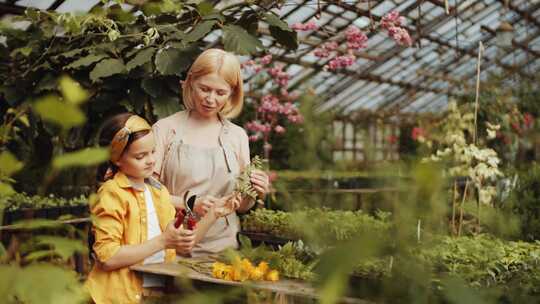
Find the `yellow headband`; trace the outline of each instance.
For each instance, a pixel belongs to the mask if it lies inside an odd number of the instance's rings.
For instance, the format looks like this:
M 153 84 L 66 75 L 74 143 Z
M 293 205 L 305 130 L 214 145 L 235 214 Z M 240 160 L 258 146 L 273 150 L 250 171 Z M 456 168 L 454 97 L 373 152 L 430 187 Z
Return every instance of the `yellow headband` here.
M 137 132 L 147 130 L 151 130 L 151 126 L 147 122 L 146 120 L 136 115 L 133 115 L 126 121 L 125 126 L 116 133 L 113 138 L 111 142 L 111 152 L 110 158 L 113 163 L 117 162 L 120 158 L 126 146 L 129 139 L 129 135 Z

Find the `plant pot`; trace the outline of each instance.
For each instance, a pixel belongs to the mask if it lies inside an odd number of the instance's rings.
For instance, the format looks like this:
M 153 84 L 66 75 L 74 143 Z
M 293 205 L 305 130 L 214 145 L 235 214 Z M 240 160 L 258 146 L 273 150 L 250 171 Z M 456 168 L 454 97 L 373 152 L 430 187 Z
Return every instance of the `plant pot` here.
M 47 208 L 46 211 L 47 212 L 46 217 L 47 219 L 51 219 L 55 220 L 59 218 L 62 213 L 62 207 L 50 207 L 52 208 Z
M 289 242 L 295 241 L 287 238 L 278 237 L 266 233 L 246 231 L 240 231 L 237 235 L 243 235 L 249 238 L 254 246 L 257 246 L 263 243 L 270 246 L 274 249 L 278 249 L 279 246 L 282 246 Z

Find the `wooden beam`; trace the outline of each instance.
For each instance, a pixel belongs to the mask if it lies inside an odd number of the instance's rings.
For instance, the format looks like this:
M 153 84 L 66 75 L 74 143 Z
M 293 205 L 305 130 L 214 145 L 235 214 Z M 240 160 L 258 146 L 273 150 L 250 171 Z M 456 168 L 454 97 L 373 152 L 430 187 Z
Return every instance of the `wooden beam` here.
M 0 16 L 3 16 L 7 14 L 11 14 L 20 15 L 24 14 L 26 7 L 21 6 L 14 4 L 12 4 L 0 3 Z
M 527 9 L 527 11 L 523 11 L 517 7 L 509 1 L 503 0 L 499 0 L 497 1 L 504 5 L 508 5 L 509 10 L 510 9 L 522 17 L 522 18 L 540 28 L 540 21 L 535 18 L 534 18 L 533 14 L 535 13 L 536 9 L 533 10 Z M 539 4 L 535 5 L 538 6 L 538 5 Z
M 406 82 L 399 81 L 395 81 L 390 79 L 386 79 L 380 76 L 371 74 L 360 73 L 345 69 L 341 69 L 333 72 L 339 74 L 344 74 L 351 77 L 356 79 L 379 83 L 385 83 L 407 89 L 413 89 L 421 91 L 431 92 L 436 93 L 447 93 L 444 91 L 432 88 L 414 85 Z M 309 68 L 320 70 L 324 67 L 320 64 L 315 63 L 311 63 L 298 59 L 289 58 L 285 57 L 280 57 L 275 59 L 285 63 L 291 64 L 295 64 Z

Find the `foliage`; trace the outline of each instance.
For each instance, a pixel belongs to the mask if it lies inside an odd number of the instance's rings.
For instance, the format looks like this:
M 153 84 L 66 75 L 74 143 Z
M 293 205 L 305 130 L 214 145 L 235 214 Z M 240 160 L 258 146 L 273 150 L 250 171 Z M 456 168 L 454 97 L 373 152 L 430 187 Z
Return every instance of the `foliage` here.
M 302 239 L 311 246 L 320 247 L 327 247 L 338 241 L 342 241 L 347 240 L 358 234 L 367 234 L 383 237 L 391 226 L 386 220 L 388 215 L 382 212 L 378 214 L 378 218 L 365 214 L 361 211 L 344 211 L 324 209 L 307 209 L 291 212 L 277 211 L 266 209 L 258 209 L 245 216 L 242 220 L 242 227 L 244 231 L 267 233 L 272 235 L 295 240 Z M 306 228 L 306 222 L 311 222 L 309 232 Z M 313 219 L 318 219 L 314 223 Z
M 440 133 L 437 138 L 438 146 L 437 151 L 425 160 L 428 161 L 443 162 L 447 167 L 445 173 L 452 177 L 467 176 L 472 182 L 478 191 L 480 203 L 487 204 L 491 204 L 496 192 L 495 188 L 493 184 L 502 174 L 498 167 L 500 160 L 493 149 L 479 147 L 476 142 L 467 140 L 470 134 L 476 133 L 474 122 L 474 114 L 469 112 L 464 113 L 457 106 L 456 102 L 450 102 L 447 115 L 442 123 Z M 495 132 L 494 127 L 488 124 L 488 132 Z M 477 137 L 473 135 L 473 139 Z
M 532 243 L 506 241 L 487 235 L 451 237 L 434 236 L 426 241 L 410 247 L 406 253 L 394 256 L 386 254 L 380 254 L 360 259 L 354 263 L 353 272 L 356 276 L 372 280 L 381 280 L 398 275 L 395 271 L 400 271 L 399 264 L 418 264 L 432 272 L 435 285 L 448 275 L 460 277 L 471 286 L 476 288 L 489 287 L 517 288 L 526 293 L 536 294 L 540 291 L 534 283 L 540 281 L 540 242 Z M 295 243 L 288 243 L 278 251 L 280 255 L 286 254 L 305 264 L 305 268 L 298 265 L 290 268 L 297 269 L 309 269 L 313 271 L 320 258 L 308 247 L 301 242 Z M 253 248 L 250 242 L 242 240 L 241 256 L 257 261 L 267 259 L 271 256 L 278 255 L 265 246 Z M 389 224 L 380 220 L 374 220 L 363 225 L 372 226 L 371 232 Z M 282 265 L 275 267 L 281 272 L 285 273 L 287 268 Z M 273 235 L 284 236 L 275 230 Z M 315 278 L 315 272 L 307 277 Z M 349 237 L 354 240 L 358 233 Z M 282 223 L 283 214 L 277 222 Z M 286 255 L 279 257 L 285 260 Z
M 0 109 L 1 121 L 0 138 L 26 165 L 18 176 L 18 180 L 24 180 L 26 184 L 37 185 L 43 177 L 44 165 L 50 163 L 51 155 L 69 152 L 93 145 L 100 124 L 108 116 L 119 112 L 132 111 L 152 121 L 169 115 L 181 109 L 178 99 L 180 92 L 179 80 L 184 77 L 190 64 L 205 46 L 202 41 L 209 35 L 218 34 L 217 43 L 223 43 L 226 50 L 241 53 L 258 51 L 260 44 L 258 29 L 263 23 L 270 22 L 272 26 L 279 25 L 280 31 L 291 30 L 277 15 L 270 15 L 269 10 L 279 3 L 240 3 L 232 5 L 223 5 L 220 11 L 208 3 L 195 1 L 160 0 L 134 3 L 134 9 L 128 10 L 116 3 L 109 5 L 96 5 L 86 14 L 78 15 L 29 9 L 26 14 L 14 19 L 30 22 L 29 26 L 24 30 L 13 28 L 8 24 L 1 24 L 0 34 L 6 41 L 0 45 L 0 94 L 4 102 Z M 66 88 L 70 91 L 80 90 L 71 96 L 64 96 L 74 101 L 59 100 L 56 96 L 63 96 Z M 69 74 L 76 82 L 63 80 L 60 76 Z M 244 13 L 240 16 L 233 14 L 234 8 L 243 9 Z M 82 99 L 88 101 L 80 105 Z M 69 182 L 75 185 L 82 182 Z
M 311 280 L 314 278 L 314 274 L 313 269 L 317 261 L 309 258 L 306 254 L 306 250 L 304 245 L 301 241 L 297 242 L 289 242 L 283 246 L 281 246 L 276 250 L 272 250 L 264 245 L 253 247 L 250 240 L 246 237 L 240 237 L 241 247 L 239 251 L 227 251 L 223 253 L 221 259 L 232 262 L 239 257 L 248 259 L 256 264 L 263 262 L 268 263 L 269 267 L 276 270 L 283 276 L 294 279 Z
M 21 240 L 13 240 L 8 250 L 0 250 L 3 254 L 0 260 L 0 283 L 0 297 L 7 303 L 78 303 L 87 301 L 87 295 L 73 270 L 68 270 L 65 266 L 74 253 L 86 254 L 87 249 L 74 227 L 45 220 L 31 220 L 17 223 L 14 228 L 28 231 Z M 36 118 L 40 119 L 48 124 L 51 131 L 56 135 L 64 133 L 70 128 L 79 126 L 86 121 L 86 117 L 80 109 L 89 95 L 78 83 L 67 77 L 59 79 L 59 93 L 49 93 L 33 101 L 28 101 Z M 4 151 L 2 155 L 2 162 L 7 161 L 11 163 L 2 170 L 2 182 L 7 179 L 11 183 L 11 176 L 25 163 L 16 159 L 8 152 L 10 147 L 9 143 L 18 132 L 21 125 L 30 129 L 28 118 L 31 114 L 28 105 L 20 105 L 11 109 L 2 122 L 3 132 L 0 142 L 0 150 Z M 71 154 L 56 150 L 47 166 L 41 190 L 42 194 L 62 169 L 76 166 L 86 166 L 98 164 L 108 157 L 108 153 L 98 149 L 72 151 Z M 25 203 L 32 207 L 48 205 L 53 201 L 65 203 L 73 203 L 77 200 L 55 200 L 53 196 L 45 200 L 41 197 L 29 197 L 24 194 L 15 194 L 11 191 L 3 191 L 0 195 L 0 209 L 23 207 Z
M 253 170 L 263 170 L 263 161 L 256 155 L 251 161 L 250 165 L 246 167 L 242 173 L 237 177 L 235 191 L 240 194 L 244 196 L 250 197 L 252 199 L 257 199 L 257 193 L 253 187 L 250 181 L 250 177 Z
M 82 195 L 78 197 L 67 199 L 62 197 L 58 197 L 51 194 L 48 196 L 43 196 L 35 195 L 31 196 L 25 193 L 15 193 L 15 194 L 0 197 L 0 207 L 4 209 L 4 211 L 12 211 L 25 208 L 36 209 L 48 208 L 57 207 L 80 206 L 88 206 L 88 197 Z
M 521 162 L 527 162 L 536 157 L 531 154 L 537 138 L 539 124 L 536 119 L 540 116 L 540 110 L 538 106 L 538 83 L 525 79 L 517 81 L 493 74 L 481 85 L 479 97 L 478 126 L 485 126 L 487 122 L 501 127 L 496 132 L 495 137 L 486 143 L 489 147 L 494 149 L 503 160 L 502 165 L 506 167 L 519 166 Z M 471 109 L 470 101 L 475 97 L 468 95 L 459 100 L 460 104 L 466 104 Z M 483 128 L 478 128 L 480 138 L 487 138 L 487 131 Z
M 525 170 L 519 171 L 517 179 L 517 184 L 511 193 L 507 209 L 511 209 L 514 213 L 518 215 L 520 219 L 521 229 L 521 235 L 524 240 L 540 240 L 540 165 L 537 163 L 533 163 Z
M 515 288 L 519 286 L 528 292 L 536 294 L 540 293 L 537 283 L 540 279 L 540 242 L 533 243 L 519 242 L 508 242 L 485 235 L 454 238 L 450 237 L 443 237 L 435 242 L 422 246 L 420 250 L 415 250 L 413 255 L 419 258 L 420 262 L 429 265 L 437 274 L 448 274 L 461 277 L 472 286 L 479 287 L 499 286 L 509 289 Z

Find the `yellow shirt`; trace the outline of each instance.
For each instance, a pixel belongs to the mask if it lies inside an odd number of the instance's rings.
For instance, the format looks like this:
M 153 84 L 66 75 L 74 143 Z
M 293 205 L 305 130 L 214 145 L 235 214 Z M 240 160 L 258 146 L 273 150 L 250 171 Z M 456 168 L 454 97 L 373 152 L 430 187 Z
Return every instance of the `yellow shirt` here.
M 122 245 L 128 245 L 141 244 L 147 240 L 147 211 L 144 196 L 144 189 L 137 189 L 133 187 L 125 174 L 118 172 L 113 178 L 107 181 L 99 188 L 97 202 L 91 206 L 91 213 L 93 217 L 93 231 L 95 238 L 93 248 L 98 260 L 91 271 L 85 284 L 96 304 L 122 303 L 140 303 L 142 296 L 142 276 L 126 267 L 112 271 L 104 271 L 99 265 L 115 255 Z M 170 197 L 166 188 L 154 179 L 150 178 L 145 181 L 149 186 L 162 232 L 168 223 L 174 219 L 175 210 L 170 201 Z M 165 262 L 174 261 L 176 254 L 174 249 L 166 249 Z

